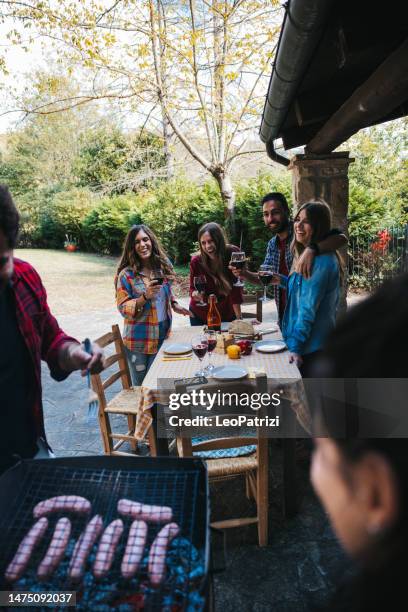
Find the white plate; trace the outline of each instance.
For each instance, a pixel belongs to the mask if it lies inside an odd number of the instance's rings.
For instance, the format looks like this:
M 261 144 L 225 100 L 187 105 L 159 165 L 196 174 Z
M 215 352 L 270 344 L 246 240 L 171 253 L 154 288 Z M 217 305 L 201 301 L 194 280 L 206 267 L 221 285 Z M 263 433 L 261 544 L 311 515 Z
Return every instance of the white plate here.
M 244 378 L 248 375 L 248 371 L 244 368 L 237 366 L 231 366 L 219 366 L 214 369 L 211 375 L 214 378 L 218 380 L 229 380 L 240 379 Z
M 169 344 L 166 348 L 165 347 L 163 353 L 170 355 L 180 355 L 184 354 L 189 353 L 192 351 L 191 345 L 179 343 Z
M 266 353 L 274 353 L 286 350 L 286 345 L 284 341 L 278 340 L 263 340 L 255 343 L 254 345 L 255 349 L 259 352 Z

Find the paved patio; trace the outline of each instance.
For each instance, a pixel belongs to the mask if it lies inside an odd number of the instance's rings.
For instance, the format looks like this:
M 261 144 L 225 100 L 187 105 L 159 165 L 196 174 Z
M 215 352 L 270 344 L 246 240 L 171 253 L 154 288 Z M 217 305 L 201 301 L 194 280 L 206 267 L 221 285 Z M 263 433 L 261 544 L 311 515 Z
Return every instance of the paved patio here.
M 298 475 L 301 502 L 299 514 L 293 519 L 283 520 L 281 509 L 281 496 L 280 449 L 276 446 L 271 457 L 272 476 L 270 493 L 271 505 L 270 521 L 271 545 L 263 549 L 256 546 L 255 528 L 248 528 L 239 533 L 235 529 L 228 532 L 228 550 L 226 571 L 216 575 L 215 584 L 216 612 L 230 612 L 251 610 L 255 612 L 305 612 L 325 600 L 333 590 L 336 582 L 344 573 L 348 565 L 330 528 L 326 518 L 310 487 L 308 475 L 308 466 L 304 463 L 299 466 Z M 65 382 L 57 383 L 50 378 L 47 368 L 43 366 L 43 377 L 45 421 L 49 441 L 57 456 L 99 454 L 103 452 L 97 420 L 89 425 L 86 418 L 87 406 L 87 390 L 85 380 L 77 373 L 72 374 Z M 80 339 L 87 336 L 95 338 L 109 330 L 112 323 L 118 322 L 121 326 L 121 319 L 117 312 L 110 310 L 82 314 L 59 316 L 58 321 L 65 331 Z M 243 497 L 232 481 L 227 486 L 223 485 L 222 495 L 215 490 L 212 497 L 212 507 L 217 514 L 243 503 Z M 276 320 L 276 309 L 271 301 L 264 310 L 264 320 Z M 175 316 L 174 328 L 190 324 L 187 318 Z M 187 305 L 187 299 L 182 299 L 183 305 Z

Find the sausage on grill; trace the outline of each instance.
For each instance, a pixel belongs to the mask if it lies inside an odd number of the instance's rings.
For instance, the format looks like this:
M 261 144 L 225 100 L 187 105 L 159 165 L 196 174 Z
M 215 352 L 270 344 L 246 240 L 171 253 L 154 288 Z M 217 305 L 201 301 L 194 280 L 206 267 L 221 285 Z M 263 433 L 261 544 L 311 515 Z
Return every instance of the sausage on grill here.
M 77 580 L 81 578 L 84 572 L 85 564 L 89 554 L 93 546 L 103 529 L 103 522 L 101 516 L 95 515 L 87 525 L 85 529 L 81 534 L 74 548 L 68 571 L 69 577 L 73 580 Z
M 121 566 L 121 572 L 123 577 L 129 579 L 133 577 L 137 571 L 138 567 L 143 555 L 147 535 L 148 527 L 146 522 L 138 520 L 135 520 L 131 525 L 128 536 L 126 547 Z
M 167 549 L 172 539 L 177 536 L 180 531 L 179 526 L 175 523 L 169 523 L 163 527 L 156 537 L 152 544 L 149 554 L 148 567 L 148 572 L 151 583 L 155 586 L 159 585 L 163 580 L 165 576 L 166 564 L 166 559 Z
M 33 514 L 36 519 L 58 511 L 82 513 L 88 513 L 91 509 L 91 505 L 89 501 L 83 497 L 74 495 L 56 496 L 40 502 L 34 507 Z
M 12 560 L 8 566 L 5 573 L 5 577 L 7 581 L 12 582 L 17 581 L 22 576 L 29 561 L 32 553 L 34 549 L 41 540 L 47 529 L 49 524 L 48 519 L 44 517 L 38 520 L 31 528 L 21 542 Z
M 170 522 L 172 519 L 172 508 L 165 506 L 160 506 L 143 504 L 139 502 L 133 501 L 126 499 L 120 499 L 117 508 L 119 514 L 132 517 L 134 519 L 138 519 L 150 522 L 159 523 Z
M 71 523 L 69 519 L 65 517 L 59 519 L 57 523 L 49 546 L 46 553 L 37 570 L 37 575 L 39 579 L 45 579 L 52 575 L 62 559 L 64 555 L 71 533 Z
M 101 537 L 98 547 L 93 568 L 94 577 L 101 578 L 107 575 L 110 569 L 113 561 L 116 548 L 124 529 L 123 523 L 121 519 L 116 519 L 107 526 Z

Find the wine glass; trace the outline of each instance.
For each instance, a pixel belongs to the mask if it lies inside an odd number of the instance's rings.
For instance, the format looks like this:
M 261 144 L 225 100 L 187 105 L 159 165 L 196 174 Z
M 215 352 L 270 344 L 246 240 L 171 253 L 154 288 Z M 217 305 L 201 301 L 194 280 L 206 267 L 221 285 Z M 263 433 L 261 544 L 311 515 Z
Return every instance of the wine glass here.
M 156 281 L 158 285 L 162 285 L 164 281 L 164 276 L 163 272 L 160 268 L 158 269 L 152 269 L 149 278 L 152 281 Z
M 206 284 L 206 279 L 205 275 L 197 275 L 199 276 L 194 276 L 193 281 L 194 286 L 197 292 L 202 293 L 204 293 Z M 196 302 L 197 307 L 198 306 L 203 306 L 201 307 L 207 306 L 207 304 L 201 300 L 202 301 Z
M 260 280 L 264 287 L 264 295 L 259 300 L 263 302 L 267 302 L 271 301 L 266 294 L 267 286 L 271 283 L 273 276 L 273 270 L 271 265 L 266 265 L 266 264 L 259 267 L 258 275 Z
M 194 353 L 198 358 L 200 362 L 200 370 L 194 374 L 196 376 L 205 376 L 205 372 L 201 364 L 201 363 L 207 352 L 208 348 L 208 342 L 207 338 L 205 334 L 199 334 L 194 336 L 192 340 L 192 349 Z
M 217 332 L 213 330 L 209 330 L 206 332 L 206 336 L 208 344 L 208 364 L 204 370 L 206 374 L 211 375 L 215 367 L 212 363 L 211 357 L 217 343 Z
M 239 252 L 232 252 L 231 255 L 230 265 L 241 270 L 242 270 L 245 264 L 246 259 L 245 252 L 241 251 L 237 251 Z M 241 278 L 238 278 L 234 284 L 233 285 L 233 286 L 238 287 L 244 287 L 244 283 L 242 282 Z

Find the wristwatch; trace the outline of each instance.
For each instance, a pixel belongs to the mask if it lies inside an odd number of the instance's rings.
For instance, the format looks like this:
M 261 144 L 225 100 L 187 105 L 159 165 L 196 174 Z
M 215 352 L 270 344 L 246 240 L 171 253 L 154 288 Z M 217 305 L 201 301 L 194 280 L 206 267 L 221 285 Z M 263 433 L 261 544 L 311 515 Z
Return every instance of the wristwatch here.
M 310 243 L 307 247 L 314 251 L 315 255 L 319 255 L 320 254 L 320 250 L 318 244 L 316 243 Z

